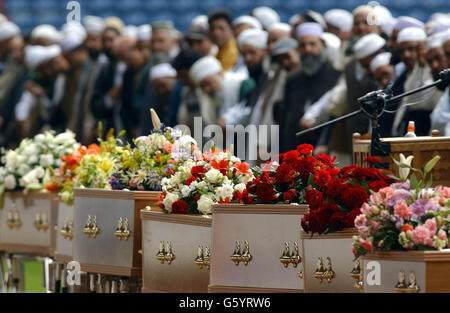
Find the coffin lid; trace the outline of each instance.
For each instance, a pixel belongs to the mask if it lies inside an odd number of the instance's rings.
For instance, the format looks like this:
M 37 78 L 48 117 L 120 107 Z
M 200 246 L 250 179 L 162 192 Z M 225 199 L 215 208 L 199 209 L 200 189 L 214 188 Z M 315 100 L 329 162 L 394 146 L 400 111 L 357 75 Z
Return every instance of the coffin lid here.
M 251 204 L 247 205 L 241 204 L 217 204 L 212 207 L 212 213 L 233 214 L 267 214 L 290 215 L 301 215 L 306 214 L 309 210 L 309 206 L 307 205 L 278 204 Z
M 430 250 L 431 251 L 376 251 L 365 255 L 360 258 L 370 260 L 387 260 L 400 261 L 423 262 L 446 262 L 450 261 L 450 249 L 439 250 L 434 251 Z
M 145 210 L 141 210 L 140 216 L 142 220 L 150 220 L 154 221 L 170 223 L 183 224 L 197 226 L 202 226 L 211 227 L 212 221 L 211 216 L 206 217 L 202 215 L 184 214 L 170 214 L 162 212 L 158 212 Z
M 114 190 L 110 190 L 95 188 L 74 188 L 74 196 L 77 197 L 103 198 L 108 199 L 138 200 L 158 200 L 159 196 L 161 192 L 157 191 L 134 191 Z

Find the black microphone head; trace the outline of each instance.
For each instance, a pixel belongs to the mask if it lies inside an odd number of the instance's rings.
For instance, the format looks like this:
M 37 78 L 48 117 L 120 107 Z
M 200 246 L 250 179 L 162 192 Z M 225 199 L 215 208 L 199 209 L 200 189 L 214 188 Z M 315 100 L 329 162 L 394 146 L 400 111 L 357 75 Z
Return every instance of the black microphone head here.
M 439 73 L 439 77 L 442 82 L 440 85 L 446 87 L 450 85 L 450 68 L 447 68 Z
M 363 111 L 368 117 L 372 118 L 376 118 L 382 115 L 386 105 L 386 101 L 391 97 L 390 93 L 387 93 L 382 90 L 378 90 L 369 93 L 357 99 Z

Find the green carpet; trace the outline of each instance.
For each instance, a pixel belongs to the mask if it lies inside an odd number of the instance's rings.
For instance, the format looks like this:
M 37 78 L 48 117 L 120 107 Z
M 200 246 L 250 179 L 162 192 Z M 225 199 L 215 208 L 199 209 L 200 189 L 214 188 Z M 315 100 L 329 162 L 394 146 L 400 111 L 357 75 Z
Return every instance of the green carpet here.
M 35 261 L 25 261 L 25 293 L 45 293 L 46 291 L 45 287 L 43 287 L 43 267 L 41 262 Z M 6 262 L 3 262 L 3 267 L 6 272 Z

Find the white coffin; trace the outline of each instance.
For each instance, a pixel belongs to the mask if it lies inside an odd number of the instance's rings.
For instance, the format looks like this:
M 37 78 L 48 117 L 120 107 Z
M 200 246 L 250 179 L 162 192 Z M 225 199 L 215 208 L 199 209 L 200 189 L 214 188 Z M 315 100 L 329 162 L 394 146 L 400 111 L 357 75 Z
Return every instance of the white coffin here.
M 404 293 L 408 292 L 413 293 L 417 292 L 422 293 L 450 292 L 450 249 L 439 251 L 395 251 L 370 253 L 360 258 L 363 274 L 364 292 L 369 293 L 389 293 L 400 292 Z M 403 271 L 405 280 L 401 285 L 396 287 L 399 281 L 399 272 Z M 410 286 L 415 277 L 415 283 Z M 413 273 L 411 278 L 411 271 Z
M 143 285 L 142 292 L 206 293 L 208 287 L 210 272 L 206 262 L 195 263 L 199 250 L 200 245 L 203 249 L 200 251 L 205 251 L 206 247 L 211 248 L 211 218 L 195 215 L 170 214 L 141 210 L 142 228 L 143 272 Z M 170 263 L 166 261 L 162 262 L 155 257 L 159 252 L 161 241 L 163 241 L 165 251 L 167 251 L 167 242 L 171 244 L 172 254 L 176 256 Z
M 52 255 L 55 245 L 55 233 L 53 230 L 56 223 L 57 213 L 57 199 L 51 194 L 47 193 L 31 192 L 26 195 L 20 192 L 5 193 L 4 206 L 0 215 L 0 250 L 4 250 L 19 253 L 26 253 L 44 255 Z M 14 222 L 11 224 L 11 218 Z
M 114 190 L 92 189 L 76 189 L 74 191 L 75 198 L 73 216 L 74 221 L 73 252 L 73 260 L 80 262 L 81 270 L 86 272 L 129 277 L 141 277 L 141 256 L 137 253 L 141 248 L 141 229 L 140 210 L 148 205 L 156 209 L 160 209 L 156 204 L 160 192 L 118 191 Z M 125 229 L 125 220 L 128 219 L 128 229 L 130 233 L 128 238 L 120 238 L 115 235 L 121 218 Z M 92 229 L 96 220 L 99 231 L 96 235 L 84 233 L 90 215 Z
M 55 227 L 56 235 L 56 245 L 54 253 L 54 260 L 62 262 L 67 263 L 73 260 L 72 252 L 73 232 L 73 205 L 68 205 L 59 198 L 58 205 L 58 209 L 57 226 Z
M 286 267 L 280 262 L 280 258 L 285 248 L 285 241 L 289 246 L 289 251 L 293 252 L 294 242 L 298 244 L 300 257 L 301 253 L 300 231 L 301 227 L 301 219 L 308 209 L 306 205 L 248 205 L 220 204 L 213 206 L 212 245 L 212 254 L 209 292 L 302 292 L 304 287 L 303 281 L 298 274 L 302 269 L 302 263 L 298 263 L 295 269 L 291 263 Z M 236 247 L 236 240 L 240 245 L 240 256 L 245 255 L 245 242 L 248 241 L 248 250 L 253 258 L 244 266 L 244 259 L 236 265 L 231 259 Z
M 353 270 L 354 264 L 353 260 L 354 256 L 351 249 L 352 240 L 352 236 L 356 234 L 356 230 L 352 228 L 337 232 L 323 235 L 312 235 L 302 231 L 301 235 L 303 246 L 303 274 L 305 286 L 305 292 L 320 293 L 345 292 L 343 293 L 356 292 L 360 291 L 354 287 L 355 280 L 351 278 L 350 274 Z M 322 258 L 322 262 L 325 272 L 327 269 L 327 258 L 330 258 L 331 264 L 331 268 L 335 276 L 330 279 L 325 278 L 320 281 L 319 279 L 321 276 L 314 277 L 318 264 L 319 258 Z

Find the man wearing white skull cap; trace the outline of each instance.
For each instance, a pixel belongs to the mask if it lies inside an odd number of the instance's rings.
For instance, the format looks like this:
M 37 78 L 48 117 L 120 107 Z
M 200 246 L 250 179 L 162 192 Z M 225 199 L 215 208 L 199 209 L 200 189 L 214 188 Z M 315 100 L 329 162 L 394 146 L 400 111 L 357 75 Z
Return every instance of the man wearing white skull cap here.
M 62 55 L 62 50 L 58 45 L 44 46 L 33 45 L 25 47 L 25 63 L 29 69 L 33 74 L 27 83 L 20 99 L 15 108 L 15 118 L 18 123 L 19 135 L 18 137 L 31 136 L 41 131 L 42 128 L 49 127 L 57 131 L 61 131 L 65 126 L 61 117 L 61 103 L 64 93 L 65 78 L 64 74 L 71 68 L 67 61 Z
M 280 22 L 280 18 L 277 12 L 275 11 L 271 8 L 266 6 L 261 6 L 263 7 L 258 7 L 254 9 L 253 8 L 252 15 L 255 17 L 259 20 L 263 27 L 263 28 L 267 30 L 271 25 L 275 23 Z
M 373 76 L 377 82 L 379 89 L 385 89 L 391 82 L 393 78 L 394 74 L 394 69 L 391 63 L 391 58 L 392 54 L 388 52 L 384 52 L 377 55 L 370 63 L 370 69 Z
M 233 31 L 235 38 L 239 37 L 240 33 L 246 29 L 254 28 L 255 29 L 261 29 L 263 28 L 261 24 L 258 19 L 252 16 L 247 15 L 243 15 L 235 19 L 232 23 Z
M 318 136 L 309 134 L 300 138 L 295 138 L 295 133 L 305 128 L 301 122 L 306 111 L 327 92 L 335 86 L 340 75 L 328 61 L 324 44 L 320 37 L 323 33 L 323 29 L 320 24 L 313 22 L 307 22 L 299 25 L 296 30 L 297 39 L 299 43 L 299 49 L 301 61 L 301 67 L 299 71 L 294 73 L 287 79 L 284 91 L 284 98 L 275 110 L 275 120 L 280 126 L 280 151 L 283 152 L 293 149 L 299 144 L 305 142 L 315 145 L 319 150 L 316 151 L 324 152 L 325 147 L 328 143 L 329 135 L 329 128 L 324 129 Z
M 353 24 L 353 15 L 349 12 L 345 10 L 341 9 L 331 9 L 324 14 L 324 18 L 327 24 L 327 31 L 333 33 L 337 36 L 342 40 L 345 41 L 349 39 L 351 31 Z
M 397 47 L 400 52 L 400 58 L 407 68 L 394 84 L 394 94 L 410 91 L 433 81 L 431 71 L 427 64 L 425 59 L 426 53 L 426 34 L 423 28 L 414 26 L 404 28 L 398 33 L 397 40 Z M 417 135 L 422 136 L 428 135 L 431 127 L 430 115 L 438 100 L 425 92 L 419 94 L 403 97 L 400 107 L 396 113 L 392 131 L 395 136 L 403 136 L 406 132 L 408 121 L 414 121 L 416 127 L 415 131 Z M 415 104 L 407 107 L 404 105 L 413 103 Z
M 31 40 L 31 44 L 36 45 L 48 46 L 57 43 L 61 40 L 61 35 L 55 27 L 51 25 L 45 24 L 43 24 L 38 26 L 33 29 L 30 35 Z
M 143 24 L 145 25 L 141 25 L 138 27 L 137 40 L 137 45 L 138 49 L 142 50 L 146 50 L 149 53 L 151 49 L 152 28 L 150 24 Z
M 247 80 L 246 76 L 228 71 L 224 72 L 220 62 L 215 58 L 211 56 L 206 56 L 195 62 L 190 70 L 190 76 L 193 81 L 198 87 L 198 95 L 201 115 L 205 124 L 218 124 L 223 126 L 228 122 L 223 114 L 241 101 L 249 92 L 249 85 L 254 86 L 254 82 Z
M 267 41 L 268 49 L 269 54 L 271 54 L 273 50 L 276 41 L 283 38 L 289 37 L 291 32 L 292 28 L 289 24 L 283 23 L 273 23 L 268 30 L 268 37 Z

